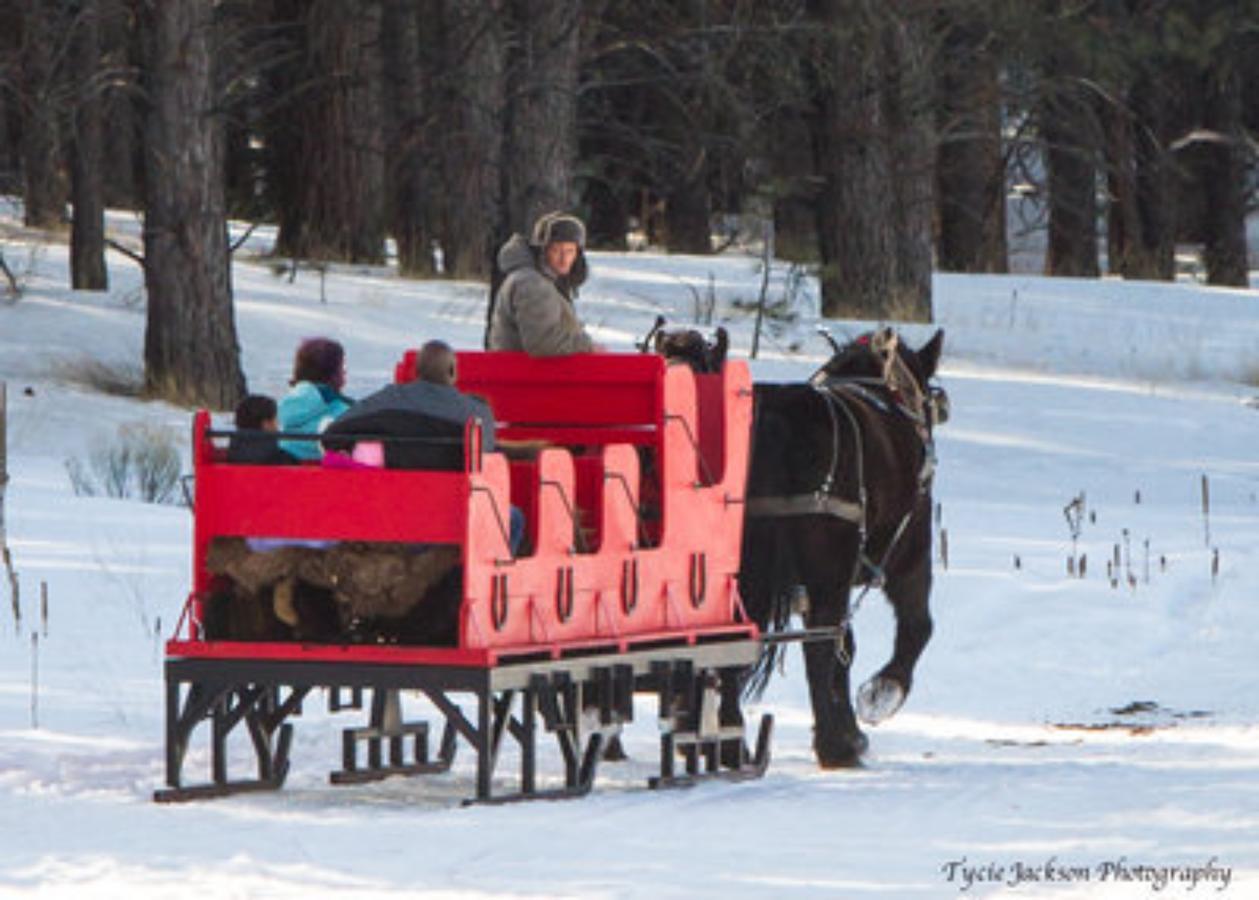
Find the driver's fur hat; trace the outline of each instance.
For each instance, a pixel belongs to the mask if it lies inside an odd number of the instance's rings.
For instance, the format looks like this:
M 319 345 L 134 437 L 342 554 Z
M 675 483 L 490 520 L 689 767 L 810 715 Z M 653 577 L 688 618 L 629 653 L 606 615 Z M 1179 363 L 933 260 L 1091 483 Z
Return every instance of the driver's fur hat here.
M 530 240 L 532 246 L 542 248 L 554 242 L 572 242 L 584 249 L 586 238 L 586 229 L 584 223 L 578 218 L 570 214 L 556 211 L 541 216 L 534 224 Z

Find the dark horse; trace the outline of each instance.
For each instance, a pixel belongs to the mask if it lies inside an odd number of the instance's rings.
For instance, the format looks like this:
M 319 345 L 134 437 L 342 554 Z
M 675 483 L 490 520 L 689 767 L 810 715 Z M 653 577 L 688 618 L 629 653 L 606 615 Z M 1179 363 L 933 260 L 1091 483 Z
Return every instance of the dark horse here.
M 813 749 L 823 768 L 856 766 L 868 743 L 854 712 L 848 675 L 855 647 L 851 624 L 851 588 L 880 587 L 895 610 L 897 629 L 892 658 L 858 691 L 857 706 L 861 719 L 873 725 L 896 713 L 911 690 L 914 666 L 933 632 L 928 600 L 931 586 L 933 427 L 947 416 L 947 396 L 932 384 L 943 344 L 942 330 L 916 351 L 908 347 L 893 330 L 884 327 L 842 346 L 833 343 L 835 354 L 805 383 L 754 385 L 754 429 L 739 586 L 747 613 L 766 633 L 783 631 L 799 599 L 806 599 L 804 656 L 815 723 Z M 723 723 L 738 725 L 740 693 L 760 694 L 771 674 L 782 645 L 770 642 L 757 667 L 737 678 L 723 678 Z M 690 362 L 703 356 L 704 341 L 693 333 L 656 342 L 664 354 Z M 707 345 L 710 356 L 724 355 L 725 341 Z M 721 361 L 707 358 L 706 371 Z
M 803 619 L 810 634 L 803 647 L 814 719 L 814 752 L 823 768 L 857 765 L 867 746 L 850 697 L 849 671 L 855 647 L 851 623 L 850 592 L 854 586 L 880 587 L 894 609 L 897 627 L 892 658 L 858 691 L 857 706 L 863 720 L 874 725 L 898 711 L 912 687 L 914 666 L 933 632 L 928 600 L 931 586 L 933 426 L 948 414 L 944 391 L 931 385 L 943 343 L 942 330 L 915 352 L 892 329 L 883 328 L 845 345 L 805 384 L 759 384 L 755 386 L 754 440 L 748 486 L 740 587 L 747 614 L 767 632 L 784 628 L 801 587 L 807 600 Z M 772 671 L 779 645 L 771 644 L 745 686 L 754 694 L 761 690 Z

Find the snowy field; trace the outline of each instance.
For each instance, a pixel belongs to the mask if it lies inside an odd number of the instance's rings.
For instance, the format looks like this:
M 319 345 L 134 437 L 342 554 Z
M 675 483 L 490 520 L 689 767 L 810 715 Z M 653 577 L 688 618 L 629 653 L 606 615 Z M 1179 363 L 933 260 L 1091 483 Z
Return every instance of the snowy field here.
M 15 630 L 7 584 L 0 578 L 0 896 L 215 897 L 577 896 L 582 897 L 1259 897 L 1259 408 L 1259 293 L 1167 284 L 938 275 L 935 282 L 936 323 L 947 330 L 942 379 L 952 397 L 953 419 L 938 431 L 937 495 L 948 553 L 936 562 L 935 635 L 919 667 L 915 691 L 899 715 L 870 732 L 871 750 L 862 771 L 820 772 L 812 760 L 804 667 L 796 649 L 759 707 L 776 715 L 772 766 L 763 781 L 658 793 L 643 788 L 657 751 L 655 722 L 646 714 L 626 731 L 629 763 L 602 766 L 594 795 L 581 801 L 464 808 L 457 801 L 473 791 L 470 753 L 447 776 L 356 787 L 328 786 L 346 716 L 330 717 L 311 702 L 296 726 L 292 771 L 284 791 L 169 807 L 150 800 L 163 777 L 162 645 L 188 592 L 190 516 L 182 507 L 74 496 L 65 467 L 130 422 L 172 427 L 186 443 L 187 411 L 94 393 L 73 382 L 85 359 L 138 368 L 145 328 L 138 267 L 113 254 L 108 296 L 67 292 L 65 247 L 12 234 L 3 243 L 27 290 L 16 304 L 0 300 L 0 376 L 9 392 L 7 530 L 21 589 L 22 623 Z M 233 271 L 243 358 L 251 390 L 281 394 L 297 340 L 322 333 L 346 343 L 351 396 L 384 384 L 401 350 L 434 336 L 478 348 L 484 316 L 483 285 L 400 281 L 384 270 L 300 271 L 292 284 L 261 259 L 268 237 L 256 234 Z M 711 289 L 738 356 L 747 356 L 759 276 L 755 259 L 595 253 L 580 309 L 600 342 L 628 351 L 658 313 L 683 323 Z M 809 284 L 794 297 L 795 321 L 776 321 L 752 367 L 757 379 L 803 379 L 824 359 Z M 866 678 L 890 654 L 892 623 L 888 607 L 874 594 L 858 610 L 856 678 Z M 1073 546 L 1064 506 L 1083 493 L 1085 514 L 1075 552 L 1089 560 L 1083 579 L 1066 572 Z M 186 770 L 202 778 L 207 751 L 198 743 Z M 46 634 L 38 613 L 41 583 L 50 598 Z M 785 266 L 771 279 L 771 297 L 785 295 Z M 904 330 L 915 345 L 932 333 L 917 325 Z M 863 324 L 838 322 L 835 333 L 856 332 Z

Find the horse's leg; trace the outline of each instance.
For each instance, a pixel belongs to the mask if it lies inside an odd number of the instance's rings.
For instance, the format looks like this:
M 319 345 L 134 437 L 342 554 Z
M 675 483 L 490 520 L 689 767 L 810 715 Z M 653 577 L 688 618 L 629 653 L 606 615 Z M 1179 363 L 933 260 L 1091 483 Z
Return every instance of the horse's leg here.
M 855 640 L 848 621 L 850 582 L 856 550 L 855 539 L 844 541 L 828 541 L 818 547 L 823 553 L 806 553 L 805 568 L 809 569 L 805 584 L 809 597 L 809 609 L 804 622 L 810 628 L 843 628 L 837 640 L 809 641 L 804 644 L 804 653 L 814 719 L 814 750 L 819 763 L 824 769 L 857 766 L 868 745 L 868 740 L 859 727 L 852 707 L 850 691 L 850 667 L 855 649 Z
M 930 543 L 924 552 L 915 553 L 909 570 L 889 575 L 884 591 L 895 612 L 897 627 L 893 654 L 890 660 L 860 688 L 857 699 L 858 709 L 862 721 L 872 724 L 878 724 L 893 715 L 902 706 L 912 687 L 914 668 L 932 633 L 933 625 L 929 609 L 931 578 Z
M 845 628 L 838 641 L 810 641 L 803 646 L 814 721 L 814 752 L 822 768 L 836 768 L 857 766 L 868 745 L 868 740 L 859 727 L 850 700 L 850 664 L 855 645 L 851 628 Z M 830 615 L 829 610 L 814 603 L 806 620 L 810 628 L 833 627 L 839 624 L 839 616 Z

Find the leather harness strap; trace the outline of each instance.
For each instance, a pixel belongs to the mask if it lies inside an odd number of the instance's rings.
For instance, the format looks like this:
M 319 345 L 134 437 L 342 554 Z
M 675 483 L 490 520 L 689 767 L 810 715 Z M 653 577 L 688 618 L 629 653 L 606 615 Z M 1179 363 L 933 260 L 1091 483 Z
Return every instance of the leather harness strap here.
M 820 493 L 777 497 L 764 497 L 750 498 L 745 502 L 748 516 L 760 516 L 767 517 L 817 514 L 830 515 L 859 525 L 864 521 L 862 504 Z

